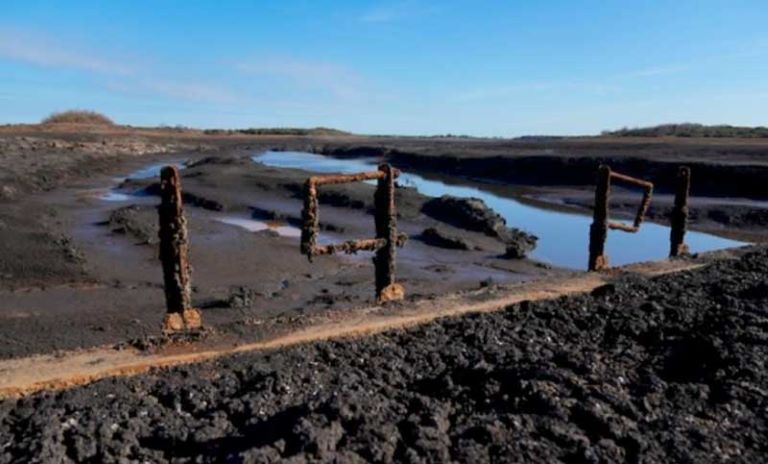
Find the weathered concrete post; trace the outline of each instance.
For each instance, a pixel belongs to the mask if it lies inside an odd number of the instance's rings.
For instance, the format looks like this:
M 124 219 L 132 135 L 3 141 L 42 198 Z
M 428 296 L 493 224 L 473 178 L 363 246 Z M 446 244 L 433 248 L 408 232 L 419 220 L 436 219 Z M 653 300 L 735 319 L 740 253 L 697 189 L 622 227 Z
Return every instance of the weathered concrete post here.
M 165 166 L 161 172 L 161 204 L 159 208 L 159 232 L 160 246 L 159 255 L 163 270 L 167 312 L 163 322 L 163 331 L 167 333 L 190 329 L 198 329 L 202 325 L 200 312 L 191 306 L 191 294 L 190 267 L 188 259 L 188 236 L 186 220 L 184 216 L 179 171 L 175 166 Z
M 610 190 L 610 185 L 611 169 L 606 165 L 599 165 L 595 195 L 593 222 L 590 227 L 589 256 L 588 271 L 597 271 L 608 267 L 608 260 L 604 249 L 608 231 L 608 214 Z
M 680 167 L 678 173 L 674 206 L 670 217 L 671 221 L 670 244 L 670 257 L 675 257 L 682 256 L 688 253 L 688 248 L 684 241 L 686 232 L 689 212 L 688 204 L 690 187 L 690 168 L 686 167 Z
M 396 254 L 396 248 L 398 239 L 396 217 L 394 179 L 393 168 L 388 164 L 381 164 L 378 169 L 386 175 L 377 181 L 377 189 L 375 193 L 375 217 L 376 239 L 386 239 L 386 244 L 378 249 L 374 258 L 376 287 L 376 298 L 382 302 L 404 299 L 404 288 L 395 282 Z

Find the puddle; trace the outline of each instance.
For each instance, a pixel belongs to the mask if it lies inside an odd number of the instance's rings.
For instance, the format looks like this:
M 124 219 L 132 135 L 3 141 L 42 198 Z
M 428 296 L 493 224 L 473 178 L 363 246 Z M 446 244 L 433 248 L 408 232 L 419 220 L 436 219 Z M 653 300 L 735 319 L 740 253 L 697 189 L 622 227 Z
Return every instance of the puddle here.
M 113 190 L 114 191 L 109 191 L 97 197 L 101 200 L 109 202 L 120 202 L 132 200 L 136 196 L 118 192 Z
M 301 236 L 301 228 L 276 221 L 266 221 L 233 216 L 227 216 L 214 218 L 215 221 L 243 228 L 251 232 L 258 232 L 266 230 L 276 231 L 279 236 L 291 239 L 295 239 L 298 247 Z M 317 236 L 317 243 L 323 245 L 338 243 L 342 238 L 331 234 L 319 233 Z M 362 253 L 355 255 L 339 255 L 348 257 L 350 259 L 355 259 L 360 256 L 368 258 L 367 253 Z
M 156 163 L 146 166 L 136 170 L 128 174 L 124 177 L 117 177 L 113 179 L 114 186 L 107 191 L 96 193 L 96 198 L 108 202 L 121 202 L 134 201 L 139 195 L 134 194 L 120 189 L 119 187 L 125 180 L 132 179 L 138 180 L 159 177 L 161 171 L 165 166 L 172 165 L 181 170 L 185 169 L 186 165 L 186 161 L 177 161 L 173 162 Z
M 178 161 L 174 162 L 170 162 L 158 163 L 147 166 L 132 172 L 123 179 L 146 179 L 154 177 L 159 177 L 163 167 L 170 165 L 175 166 L 182 171 L 187 166 L 185 165 L 186 161 Z
M 271 230 L 277 232 L 280 236 L 300 239 L 301 231 L 299 228 L 287 225 L 276 224 L 266 221 L 236 217 L 221 217 L 214 219 L 219 222 L 243 228 L 251 232 L 258 232 L 266 230 Z
M 404 172 L 398 179 L 398 184 L 414 187 L 424 195 L 434 197 L 447 194 L 459 197 L 472 197 L 479 198 L 505 218 L 508 224 L 539 236 L 538 246 L 532 254 L 532 258 L 559 266 L 576 269 L 585 269 L 587 264 L 590 216 L 574 213 L 565 213 L 526 205 L 512 198 L 500 196 L 475 187 L 451 185 Z M 634 235 L 615 231 L 609 232 L 606 249 L 611 265 L 622 265 L 637 262 L 667 258 L 669 243 L 669 228 L 660 224 L 644 223 L 640 231 Z M 356 159 L 344 160 L 303 152 L 266 152 L 251 157 L 254 161 L 270 166 L 288 168 L 297 168 L 318 173 L 352 173 L 375 169 L 378 159 Z M 700 232 L 690 231 L 686 235 L 686 241 L 692 252 L 702 252 L 739 246 L 745 243 Z

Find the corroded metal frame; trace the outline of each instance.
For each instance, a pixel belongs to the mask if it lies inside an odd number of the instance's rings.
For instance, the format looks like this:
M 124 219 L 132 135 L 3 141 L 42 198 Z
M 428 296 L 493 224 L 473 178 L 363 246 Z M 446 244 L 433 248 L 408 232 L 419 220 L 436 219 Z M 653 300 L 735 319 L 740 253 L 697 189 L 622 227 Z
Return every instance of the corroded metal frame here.
M 632 233 L 638 232 L 645 218 L 653 194 L 654 184 L 644 180 L 614 172 L 606 165 L 601 165 L 598 169 L 598 176 L 595 197 L 593 222 L 590 227 L 589 258 L 588 271 L 596 271 L 608 268 L 608 258 L 605 254 L 605 243 L 609 229 Z M 613 180 L 640 187 L 644 189 L 643 196 L 632 225 L 609 221 L 610 186 Z
M 394 179 L 400 175 L 400 171 L 387 164 L 381 164 L 377 171 L 349 174 L 314 176 L 307 179 L 304 186 L 304 206 L 302 212 L 301 253 L 306 255 L 311 262 L 315 256 L 341 253 L 354 254 L 360 251 L 375 251 L 374 263 L 376 268 L 376 296 L 378 301 L 388 301 L 402 299 L 404 295 L 403 287 L 395 283 L 395 249 L 404 245 L 407 240 L 407 235 L 397 233 L 395 201 L 394 196 Z M 318 186 L 358 182 L 367 180 L 378 180 L 375 196 L 375 211 L 376 237 L 345 241 L 338 244 L 318 245 L 319 219 Z
M 638 232 L 648 210 L 653 192 L 654 185 L 650 182 L 615 172 L 611 171 L 610 176 L 610 180 L 616 180 L 628 184 L 640 187 L 644 189 L 643 193 L 643 197 L 639 206 L 632 226 L 622 223 L 614 222 L 608 222 L 608 228 L 612 230 L 618 230 L 630 233 L 634 233 Z

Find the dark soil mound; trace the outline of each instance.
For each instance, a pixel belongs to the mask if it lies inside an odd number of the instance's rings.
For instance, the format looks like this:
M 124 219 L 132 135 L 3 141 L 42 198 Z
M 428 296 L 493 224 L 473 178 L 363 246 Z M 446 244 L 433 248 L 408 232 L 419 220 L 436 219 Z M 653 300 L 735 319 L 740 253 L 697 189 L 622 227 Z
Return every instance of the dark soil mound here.
M 519 231 L 514 231 L 513 235 L 514 239 L 509 241 L 503 258 L 512 259 L 523 259 L 535 248 L 536 238 L 523 232 Z
M 425 202 L 423 209 L 424 213 L 436 219 L 464 229 L 482 232 L 489 236 L 500 237 L 506 228 L 506 221 L 499 215 L 487 206 L 482 200 L 475 198 L 461 198 L 448 195 L 444 195 Z
M 764 278 L 768 270 L 768 253 L 762 250 L 735 261 L 717 263 L 703 269 L 655 279 L 626 278 L 582 296 L 513 306 L 502 312 L 447 319 L 416 328 L 356 340 L 316 343 L 265 354 L 251 354 L 134 377 L 102 381 L 85 387 L 0 403 L 0 462 L 67 462 L 131 460 L 157 462 L 275 462 L 288 459 L 346 462 L 477 462 L 500 461 L 535 462 L 764 462 L 768 451 L 768 295 Z
M 716 222 L 729 226 L 745 227 L 746 226 L 764 226 L 768 225 L 768 210 L 755 208 L 732 206 L 721 209 L 711 209 L 706 212 L 708 218 Z
M 247 165 L 251 163 L 249 159 L 240 157 L 228 156 L 209 156 L 198 160 L 187 163 L 186 168 L 194 168 L 202 166 L 214 165 L 223 166 L 228 166 Z
M 433 218 L 460 228 L 484 233 L 489 236 L 497 238 L 508 245 L 507 257 L 514 258 L 522 258 L 535 248 L 538 238 L 519 229 L 507 227 L 506 220 L 492 209 L 487 206 L 483 200 L 476 198 L 461 198 L 448 195 L 444 195 L 438 198 L 431 199 L 424 203 L 422 211 Z
M 449 249 L 467 250 L 470 249 L 469 243 L 463 238 L 446 232 L 437 228 L 426 228 L 421 235 L 421 239 L 426 243 L 432 246 Z
M 158 221 L 156 208 L 152 206 L 129 205 L 115 210 L 109 215 L 108 225 L 113 233 L 124 234 L 130 235 L 143 244 L 152 244 L 158 242 Z

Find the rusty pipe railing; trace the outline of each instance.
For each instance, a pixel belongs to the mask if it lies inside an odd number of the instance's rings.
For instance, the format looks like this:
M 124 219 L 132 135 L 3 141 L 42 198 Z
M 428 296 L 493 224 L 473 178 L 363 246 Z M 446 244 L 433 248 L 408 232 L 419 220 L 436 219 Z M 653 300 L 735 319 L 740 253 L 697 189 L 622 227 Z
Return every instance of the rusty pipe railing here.
M 356 253 L 360 251 L 375 251 L 374 263 L 375 267 L 376 295 L 377 301 L 383 302 L 402 299 L 404 295 L 404 288 L 395 282 L 396 258 L 396 248 L 404 245 L 407 240 L 407 235 L 397 233 L 397 217 L 396 213 L 394 180 L 401 173 L 387 164 L 381 164 L 377 171 L 354 174 L 319 176 L 313 176 L 307 179 L 304 188 L 304 207 L 302 211 L 302 229 L 300 250 L 311 262 L 314 256 L 341 253 Z M 375 210 L 376 238 L 349 240 L 338 244 L 318 245 L 317 240 L 319 227 L 318 186 L 354 182 L 367 180 L 378 180 L 374 198 Z
M 608 229 L 632 233 L 636 233 L 640 228 L 650 205 L 654 186 L 651 182 L 614 172 L 606 165 L 599 165 L 598 172 L 594 206 L 593 221 L 590 227 L 589 256 L 588 265 L 588 271 L 598 271 L 608 267 L 608 258 L 605 252 L 605 245 Z M 616 222 L 610 222 L 609 217 L 609 212 L 611 180 L 613 180 L 640 187 L 644 189 L 643 196 L 632 225 Z
M 611 171 L 610 176 L 611 180 L 617 180 L 624 183 L 640 187 L 644 189 L 643 196 L 632 225 L 631 226 L 623 223 L 613 222 L 608 222 L 608 228 L 614 230 L 619 230 L 630 233 L 636 233 L 640 228 L 650 205 L 654 185 L 650 182 Z

